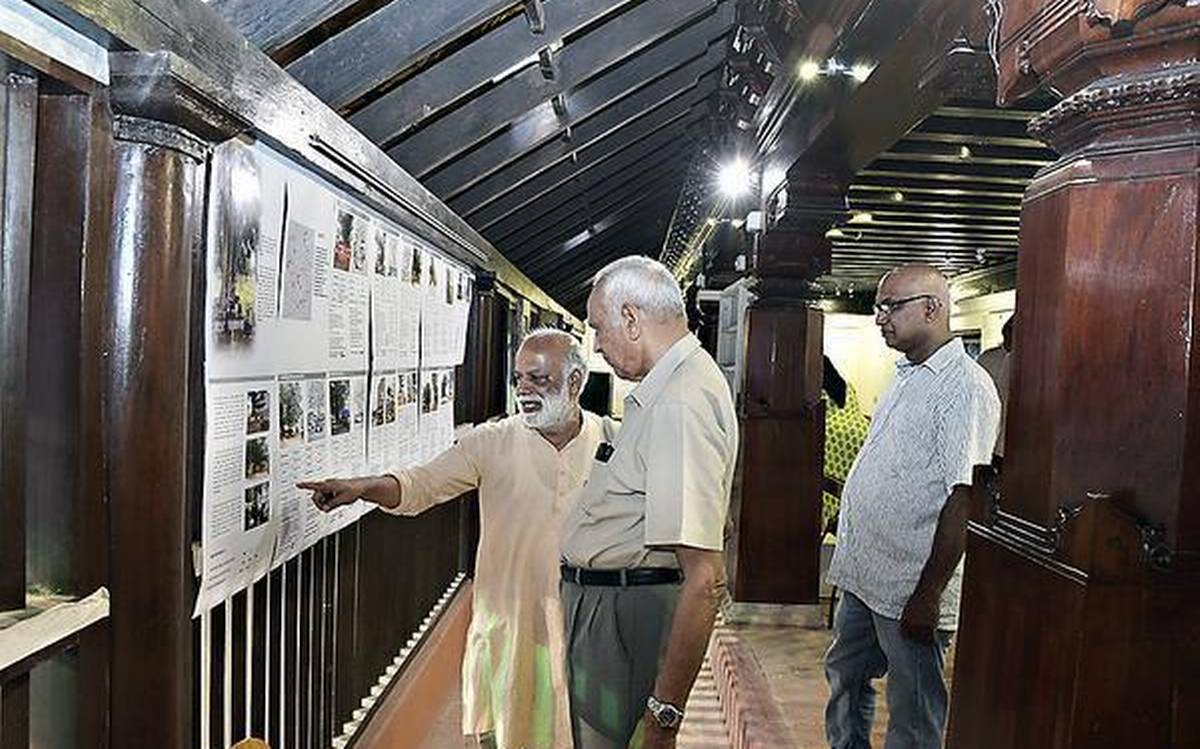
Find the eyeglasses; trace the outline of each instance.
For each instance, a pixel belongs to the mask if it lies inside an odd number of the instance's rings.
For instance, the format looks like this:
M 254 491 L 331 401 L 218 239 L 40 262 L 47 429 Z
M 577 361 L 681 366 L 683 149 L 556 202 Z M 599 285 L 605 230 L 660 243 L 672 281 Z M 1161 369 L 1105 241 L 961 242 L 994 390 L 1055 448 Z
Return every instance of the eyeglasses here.
M 937 297 L 929 294 L 921 294 L 894 300 L 885 300 L 877 302 L 873 305 L 874 312 L 878 316 L 888 317 L 899 308 L 911 302 L 923 299 L 933 299 L 936 301 Z

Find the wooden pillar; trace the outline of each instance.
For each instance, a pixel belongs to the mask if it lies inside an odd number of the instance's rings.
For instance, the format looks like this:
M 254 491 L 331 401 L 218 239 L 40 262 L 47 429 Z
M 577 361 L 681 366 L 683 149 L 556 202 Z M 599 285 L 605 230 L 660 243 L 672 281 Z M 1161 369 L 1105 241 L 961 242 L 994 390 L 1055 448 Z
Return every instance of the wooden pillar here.
M 222 116 L 220 108 L 181 82 L 166 57 L 136 53 L 111 54 L 113 127 L 111 244 L 104 272 L 104 414 L 110 538 L 111 636 L 111 697 L 110 730 L 112 746 L 186 746 L 193 743 L 194 664 L 191 614 L 196 585 L 190 546 L 199 533 L 196 526 L 202 467 L 197 459 L 203 436 L 202 354 L 204 258 L 206 160 L 210 143 L 230 137 L 238 128 Z
M 0 533 L 0 609 L 24 609 L 26 600 L 26 514 L 27 362 L 31 272 L 31 189 L 35 151 L 38 83 L 35 78 L 3 69 L 4 80 L 0 84 L 0 510 L 5 518 Z
M 187 497 L 189 472 L 189 394 L 189 365 L 189 326 L 191 318 L 192 259 L 202 236 L 204 144 L 177 127 L 146 119 L 118 115 L 115 121 L 113 223 L 113 242 L 108 275 L 107 407 L 112 601 L 112 745 L 181 746 L 191 743 L 192 641 L 190 611 L 194 596 Z
M 1031 124 L 1031 133 L 1053 145 L 1063 157 L 1031 182 L 1022 209 L 1015 345 L 1004 474 L 993 491 L 980 491 L 970 532 L 948 742 L 954 748 L 1200 746 L 1200 495 L 1200 357 L 1193 341 L 1200 305 L 1200 230 L 1198 226 L 1200 135 L 1200 8 L 1179 3 L 1110 2 L 1026 2 L 1010 7 L 1001 29 L 999 90 L 1002 104 L 1041 84 L 1052 84 L 1066 98 Z
M 766 603 L 812 603 L 818 601 L 824 446 L 824 408 L 821 400 L 823 335 L 822 314 L 807 302 L 810 282 L 829 270 L 832 246 L 824 233 L 845 214 L 845 180 L 831 172 L 800 163 L 789 171 L 786 189 L 786 206 L 762 237 L 752 262 L 757 298 L 747 311 L 744 380 L 739 402 L 742 431 L 741 490 L 736 508 L 737 538 L 732 590 L 735 601 Z

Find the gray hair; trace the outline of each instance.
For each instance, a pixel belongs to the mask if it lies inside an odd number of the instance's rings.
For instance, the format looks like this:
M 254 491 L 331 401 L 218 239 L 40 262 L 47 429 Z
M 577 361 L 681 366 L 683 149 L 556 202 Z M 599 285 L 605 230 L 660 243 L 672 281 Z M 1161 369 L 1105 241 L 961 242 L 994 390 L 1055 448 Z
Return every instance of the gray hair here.
M 660 262 L 645 256 L 628 256 L 612 262 L 599 271 L 593 279 L 593 293 L 602 293 L 602 299 L 609 321 L 615 321 L 619 316 L 622 305 L 628 304 L 639 309 L 657 322 L 685 319 L 686 315 L 683 297 L 678 282 L 670 271 Z
M 552 328 L 538 328 L 528 333 L 523 339 L 521 345 L 539 341 L 554 341 L 560 343 L 565 351 L 562 374 L 564 382 L 575 372 L 579 372 L 581 376 L 581 383 L 585 383 L 588 376 L 588 363 L 581 344 L 574 336 L 564 331 Z

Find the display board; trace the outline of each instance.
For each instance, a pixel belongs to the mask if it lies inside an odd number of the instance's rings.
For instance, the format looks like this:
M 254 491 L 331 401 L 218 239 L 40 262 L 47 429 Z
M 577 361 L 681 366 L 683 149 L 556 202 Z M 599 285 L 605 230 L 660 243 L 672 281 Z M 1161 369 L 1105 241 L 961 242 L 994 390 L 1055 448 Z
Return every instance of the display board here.
M 252 583 L 323 537 L 354 522 L 372 507 L 361 502 L 324 514 L 314 507 L 308 493 L 294 487 L 301 480 L 386 473 L 429 459 L 453 442 L 454 367 L 462 363 L 475 276 L 469 268 L 444 256 L 412 232 L 381 217 L 350 196 L 260 144 L 234 140 L 215 148 L 210 172 L 204 366 L 206 386 L 201 584 L 195 608 L 197 615 Z

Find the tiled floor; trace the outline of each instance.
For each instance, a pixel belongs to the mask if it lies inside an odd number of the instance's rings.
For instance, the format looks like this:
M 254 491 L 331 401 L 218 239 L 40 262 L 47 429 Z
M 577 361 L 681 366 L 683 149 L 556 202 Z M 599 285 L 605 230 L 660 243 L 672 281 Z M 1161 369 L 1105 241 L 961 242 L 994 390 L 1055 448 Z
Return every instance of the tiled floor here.
M 730 627 L 752 651 L 770 687 L 771 693 L 791 731 L 797 749 L 821 749 L 828 746 L 824 738 L 824 711 L 829 692 L 823 669 L 823 656 L 832 638 L 831 630 L 816 627 L 750 625 Z M 882 747 L 887 720 L 887 708 L 885 699 L 886 677 L 875 684 L 877 694 L 876 713 L 872 734 L 872 746 Z M 947 653 L 947 680 L 951 676 L 949 665 L 953 662 L 954 652 L 952 647 Z
M 751 651 L 769 686 L 771 698 L 776 702 L 790 730 L 796 749 L 820 749 L 825 746 L 823 715 L 828 689 L 823 672 L 823 656 L 831 639 L 830 630 L 814 626 L 784 626 L 769 624 L 727 625 Z M 679 749 L 727 749 L 729 744 L 712 674 L 706 662 L 693 691 L 678 744 Z M 459 732 L 460 707 L 456 687 L 454 695 L 421 749 L 458 749 L 469 746 Z M 882 746 L 888 712 L 883 697 L 886 681 L 882 680 L 876 685 L 879 698 L 872 740 L 873 746 Z M 953 651 L 947 654 L 948 664 L 953 660 Z

